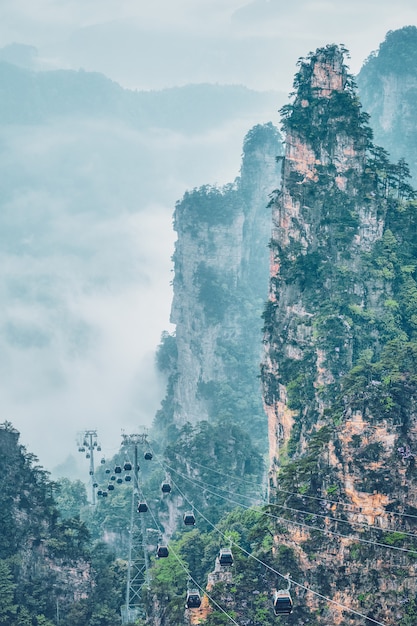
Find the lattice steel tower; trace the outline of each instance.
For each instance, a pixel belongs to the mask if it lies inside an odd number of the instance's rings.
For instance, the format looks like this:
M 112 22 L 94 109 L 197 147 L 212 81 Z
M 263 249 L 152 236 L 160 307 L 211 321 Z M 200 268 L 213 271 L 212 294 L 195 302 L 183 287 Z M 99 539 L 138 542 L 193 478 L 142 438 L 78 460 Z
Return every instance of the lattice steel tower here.
M 98 442 L 97 436 L 97 432 L 94 428 L 93 430 L 86 430 L 78 434 L 77 438 L 78 446 L 78 451 L 81 452 L 86 453 L 86 458 L 89 459 L 89 470 L 91 494 L 91 501 L 94 506 L 96 502 L 95 480 L 94 476 L 95 472 L 94 455 L 94 450 L 101 451 L 101 447 Z
M 139 499 L 138 462 L 138 445 L 147 446 L 147 434 L 133 434 L 127 435 L 123 434 L 122 447 L 133 452 L 133 473 L 134 477 L 132 488 L 128 556 L 128 560 L 125 603 L 121 608 L 122 624 L 127 624 L 133 622 L 139 617 L 146 617 L 142 595 L 143 586 L 149 586 L 150 581 L 149 574 L 149 560 L 147 550 L 146 523 L 144 514 L 140 516 L 140 530 L 137 523 L 136 505 Z

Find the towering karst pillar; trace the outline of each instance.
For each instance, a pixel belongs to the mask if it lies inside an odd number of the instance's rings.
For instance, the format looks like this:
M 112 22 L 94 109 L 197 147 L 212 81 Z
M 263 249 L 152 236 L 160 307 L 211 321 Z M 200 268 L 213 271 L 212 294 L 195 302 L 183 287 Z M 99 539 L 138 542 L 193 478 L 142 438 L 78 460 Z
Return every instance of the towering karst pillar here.
M 415 194 L 404 182 L 404 168 L 391 164 L 385 151 L 372 144 L 372 135 L 343 59 L 345 50 L 332 44 L 301 60 L 292 103 L 282 108 L 286 144 L 281 186 L 273 202 L 269 300 L 264 311 L 265 355 L 262 366 L 263 400 L 268 419 L 270 451 L 270 496 L 277 515 L 276 544 L 292 548 L 292 571 L 302 568 L 303 580 L 325 596 L 390 625 L 409 610 L 400 603 L 400 595 L 410 599 L 415 591 L 414 564 L 405 535 L 395 535 L 398 529 L 412 530 L 417 510 L 416 474 L 414 456 L 417 452 L 417 316 L 417 249 L 414 242 L 415 216 Z M 316 618 L 318 624 L 354 624 L 355 617 L 336 604 Z M 300 591 L 304 608 L 317 611 L 317 596 Z M 394 539 L 406 549 L 400 554 L 389 547 Z M 394 591 L 389 603 L 384 594 L 390 583 Z M 401 561 L 404 577 L 396 577 L 395 568 Z M 304 624 L 308 616 L 301 614 L 293 623 Z M 396 619 L 391 612 L 390 602 L 396 606 Z

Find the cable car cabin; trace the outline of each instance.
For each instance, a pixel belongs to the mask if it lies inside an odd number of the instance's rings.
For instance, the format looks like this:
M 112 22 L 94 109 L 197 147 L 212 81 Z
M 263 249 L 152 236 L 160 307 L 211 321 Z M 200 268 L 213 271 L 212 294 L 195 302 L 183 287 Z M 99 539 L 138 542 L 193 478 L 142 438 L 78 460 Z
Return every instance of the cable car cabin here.
M 131 477 L 130 475 L 126 475 L 125 477 L 125 481 L 127 482 L 131 481 Z
M 139 502 L 137 508 L 137 512 L 139 513 L 143 513 L 148 511 L 148 507 L 146 503 L 147 502 Z
M 277 591 L 274 595 L 274 599 L 273 603 L 274 609 L 274 613 L 276 616 L 281 615 L 287 615 L 292 613 L 293 607 L 293 603 L 290 595 L 288 591 Z
M 97 447 L 97 451 L 101 451 L 101 447 L 99 444 Z
M 168 557 L 169 553 L 168 547 L 165 545 L 158 545 L 157 550 L 157 557 L 160 558 L 164 558 Z
M 165 482 L 161 484 L 161 489 L 163 493 L 170 493 L 171 491 L 171 485 L 169 483 Z
M 222 566 L 229 566 L 233 565 L 233 556 L 231 550 L 229 549 L 221 548 L 219 554 L 219 564 Z
M 96 489 L 98 487 L 98 483 L 94 482 L 93 484 L 93 488 Z
M 144 457 L 145 460 L 151 460 L 153 457 L 152 453 L 150 451 L 146 451 L 148 452 L 145 452 Z
M 194 512 L 185 512 L 183 516 L 183 520 L 184 524 L 188 526 L 188 525 L 193 526 L 195 523 L 195 517 L 193 513 Z
M 132 469 L 132 464 L 129 462 L 125 462 L 124 465 L 123 469 L 126 471 L 131 471 Z
M 105 462 L 105 458 L 102 458 L 100 461 L 101 464 L 105 464 L 106 460 Z
M 119 465 L 115 466 L 114 471 L 116 474 L 120 474 L 122 471 L 122 470 L 121 466 L 117 466 Z
M 194 589 L 187 591 L 186 603 L 185 605 L 187 609 L 199 608 L 201 605 L 201 599 L 199 591 L 195 589 Z
M 115 489 L 114 485 L 113 484 L 109 484 L 108 487 L 108 491 L 111 491 Z

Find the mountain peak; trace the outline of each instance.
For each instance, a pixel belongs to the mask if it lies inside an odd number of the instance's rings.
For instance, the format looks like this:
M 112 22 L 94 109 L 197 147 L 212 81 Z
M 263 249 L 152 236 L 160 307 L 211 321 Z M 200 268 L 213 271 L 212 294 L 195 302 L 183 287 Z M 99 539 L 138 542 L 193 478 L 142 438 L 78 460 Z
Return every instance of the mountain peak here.
M 294 86 L 303 92 L 307 88 L 318 98 L 329 98 L 334 91 L 343 92 L 348 81 L 347 67 L 344 63 L 344 55 L 346 51 L 344 47 L 331 44 L 325 47 L 317 49 L 316 52 L 309 55 L 304 59 L 299 59 L 300 67 L 300 73 L 295 77 Z M 304 93 L 299 94 L 301 97 Z

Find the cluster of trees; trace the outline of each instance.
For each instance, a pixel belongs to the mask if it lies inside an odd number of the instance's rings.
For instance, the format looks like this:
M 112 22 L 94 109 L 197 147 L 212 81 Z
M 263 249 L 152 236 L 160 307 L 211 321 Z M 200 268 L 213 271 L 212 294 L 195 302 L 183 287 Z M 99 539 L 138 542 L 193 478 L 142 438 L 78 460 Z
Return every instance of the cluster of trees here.
M 375 52 L 371 53 L 365 62 L 364 66 L 368 71 L 370 66 L 375 66 L 382 65 L 386 71 L 392 72 L 398 76 L 408 72 L 410 67 L 415 66 L 417 59 L 417 27 L 409 25 L 394 31 L 388 31 L 384 40 L 379 47 L 378 53 Z M 378 56 L 379 64 L 376 60 Z
M 67 502 L 65 497 L 71 490 L 67 480 L 60 495 L 56 496 L 59 485 L 51 481 L 47 472 L 37 464 L 37 459 L 19 443 L 19 434 L 8 421 L 0 425 L 0 473 L 1 479 L 0 500 L 0 624 L 7 626 L 73 626 L 114 626 L 120 623 L 119 611 L 122 600 L 125 565 L 116 561 L 106 545 L 100 541 L 93 542 L 86 524 L 80 520 L 80 508 L 86 500 L 85 489 L 76 484 L 72 490 L 80 496 L 80 501 Z M 60 502 L 65 512 L 61 514 L 59 510 Z

